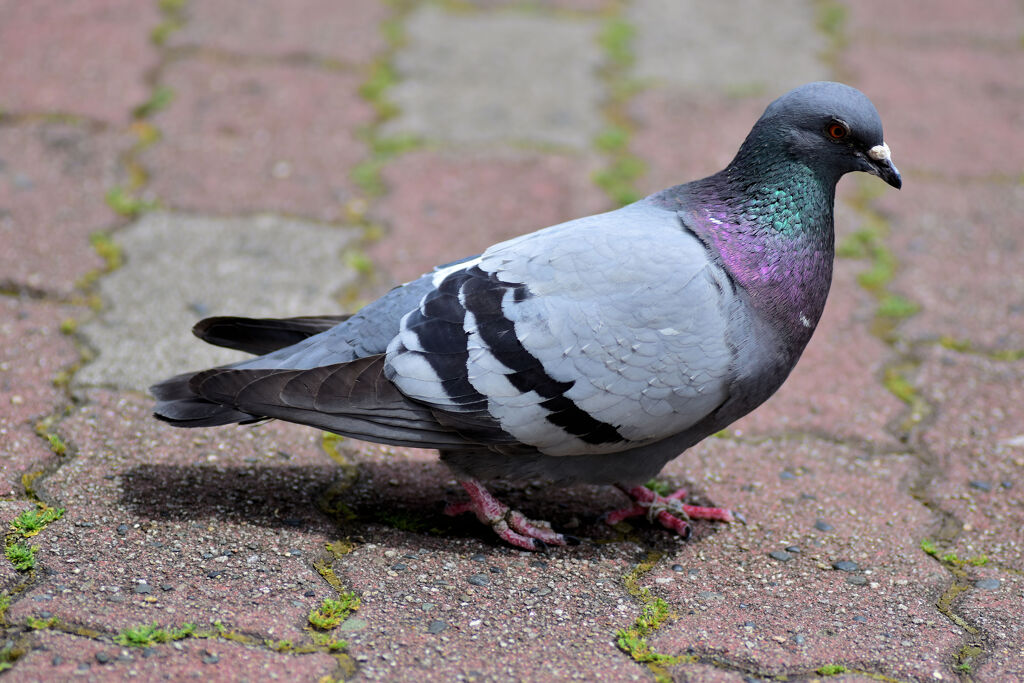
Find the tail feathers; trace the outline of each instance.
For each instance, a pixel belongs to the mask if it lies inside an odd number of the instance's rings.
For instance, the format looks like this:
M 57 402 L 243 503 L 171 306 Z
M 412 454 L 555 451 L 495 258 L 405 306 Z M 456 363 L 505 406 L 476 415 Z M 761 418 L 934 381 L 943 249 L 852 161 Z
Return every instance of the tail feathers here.
M 375 355 L 349 362 L 305 370 L 283 369 L 249 369 L 225 367 L 176 376 L 150 388 L 157 401 L 155 416 L 178 427 L 202 427 L 251 422 L 272 418 L 303 424 L 359 439 L 395 445 L 447 449 L 467 448 L 467 436 L 440 421 L 432 409 L 406 398 L 383 373 L 384 355 Z M 488 440 L 503 442 L 512 439 L 492 421 Z
M 232 407 L 213 402 L 196 394 L 189 385 L 194 373 L 186 373 L 163 381 L 150 387 L 150 392 L 158 399 L 154 411 L 155 417 L 179 427 L 206 427 L 255 421 L 261 418 L 251 414 L 239 411 Z
M 281 319 L 265 319 L 221 316 L 203 319 L 193 327 L 193 334 L 205 341 L 215 345 L 239 350 L 256 355 L 262 355 L 300 342 L 307 338 L 325 331 L 348 319 L 349 315 L 309 316 Z

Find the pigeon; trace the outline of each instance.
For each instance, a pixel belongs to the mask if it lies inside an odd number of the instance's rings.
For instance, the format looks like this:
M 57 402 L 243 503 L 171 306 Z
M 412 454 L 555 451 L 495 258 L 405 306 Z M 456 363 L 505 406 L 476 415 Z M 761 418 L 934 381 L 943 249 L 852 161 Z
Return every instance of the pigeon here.
M 831 281 L 834 252 L 833 211 L 837 181 L 849 171 L 866 171 L 898 189 L 903 183 L 883 137 L 880 116 L 862 92 L 837 82 L 814 82 L 785 93 L 767 107 L 727 167 L 714 175 L 663 190 L 619 209 L 558 224 L 496 244 L 480 254 L 442 266 L 393 290 L 352 315 L 270 319 L 216 317 L 199 321 L 193 332 L 206 342 L 258 355 L 242 362 L 176 376 L 152 386 L 156 417 L 178 427 L 205 427 L 280 418 L 360 440 L 438 450 L 470 499 L 448 505 L 448 514 L 472 512 L 510 545 L 531 551 L 578 541 L 497 501 L 482 482 L 497 479 L 616 485 L 632 503 L 605 516 L 610 524 L 642 514 L 687 538 L 690 518 L 733 521 L 730 509 L 685 505 L 683 491 L 663 496 L 644 486 L 669 460 L 758 407 L 780 387 L 804 350 L 822 314 Z

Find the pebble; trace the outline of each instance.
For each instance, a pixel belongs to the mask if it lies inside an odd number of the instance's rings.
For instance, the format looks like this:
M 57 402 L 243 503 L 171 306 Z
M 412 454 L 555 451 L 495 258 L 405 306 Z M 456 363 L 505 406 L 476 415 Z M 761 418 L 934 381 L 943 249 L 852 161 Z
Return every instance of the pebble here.
M 672 571 L 679 572 L 680 572 L 684 571 L 684 567 L 682 565 L 678 564 L 673 564 L 671 567 Z
M 214 664 L 219 662 L 219 656 L 215 654 L 205 650 L 202 659 L 202 661 L 207 664 Z
M 429 623 L 428 628 L 428 632 L 432 634 L 436 634 L 440 633 L 448 628 L 448 626 L 446 622 L 438 620 L 434 620 Z
M 543 569 L 548 567 L 548 563 L 542 560 L 535 560 L 530 563 L 531 567 Z
M 96 653 L 95 658 L 100 664 L 106 664 L 112 661 L 112 657 L 107 653 L 102 651 Z
M 792 559 L 792 555 L 788 552 L 780 550 L 775 550 L 768 553 L 769 556 L 774 559 L 782 562 L 786 562 Z
M 128 527 L 126 524 L 123 523 L 118 526 L 116 530 L 119 535 L 124 535 L 127 533 Z
M 833 531 L 835 529 L 832 525 L 821 519 L 817 519 L 814 524 L 814 527 L 820 531 L 827 532 Z
M 785 548 L 787 552 L 795 554 L 799 554 L 801 551 L 800 547 L 795 545 L 792 545 Z
M 834 569 L 846 572 L 851 572 L 858 571 L 859 567 L 856 563 L 851 561 L 844 560 L 833 563 L 832 566 Z
M 480 553 L 476 553 L 469 559 L 476 562 L 481 562 L 481 563 L 486 561 L 486 556 Z
M 804 635 L 800 634 L 795 634 L 792 638 L 793 642 L 798 645 L 802 645 L 806 640 Z
M 859 575 L 855 575 L 847 578 L 846 582 L 853 585 L 863 585 L 867 584 L 867 578 L 863 576 Z
M 1000 588 L 1000 580 L 993 578 L 988 578 L 984 579 L 980 579 L 974 582 L 974 587 L 985 590 L 994 590 Z
M 490 566 L 489 569 L 491 573 L 499 574 L 502 573 L 502 569 L 500 567 L 496 566 Z
M 796 475 L 791 472 L 785 470 L 780 472 L 778 476 L 780 480 L 792 480 L 797 478 Z
M 490 580 L 488 576 L 484 574 L 474 574 L 469 577 L 468 582 L 473 585 L 480 586 L 485 586 L 489 584 Z
M 395 571 L 401 571 L 405 570 L 408 566 L 404 563 L 402 563 L 398 562 L 400 563 L 395 563 L 391 568 Z
M 226 573 L 222 570 L 212 570 L 207 573 L 207 578 L 217 578 Z
M 991 491 L 992 485 L 988 482 L 980 480 L 969 480 L 969 486 L 975 489 L 980 490 L 986 492 Z
M 868 621 L 866 617 L 858 615 L 853 617 L 853 621 L 860 623 L 867 623 Z
M 134 588 L 134 592 L 137 594 L 150 594 L 152 591 L 152 587 L 146 583 L 137 584 Z
M 160 586 L 161 589 L 166 592 L 173 591 L 175 587 L 171 584 L 166 583 L 162 583 Z

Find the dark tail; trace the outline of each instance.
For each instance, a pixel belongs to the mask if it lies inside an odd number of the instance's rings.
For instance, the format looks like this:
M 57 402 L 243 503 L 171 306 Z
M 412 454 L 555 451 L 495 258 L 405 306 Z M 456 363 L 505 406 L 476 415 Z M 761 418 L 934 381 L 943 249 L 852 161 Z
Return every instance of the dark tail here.
M 281 319 L 261 319 L 237 317 L 212 317 L 201 320 L 192 329 L 193 334 L 208 343 L 223 347 L 239 350 L 256 355 L 262 355 L 294 344 L 327 330 L 348 319 L 348 314 L 339 316 L 309 316 Z
M 193 327 L 193 333 L 202 340 L 215 345 L 244 351 L 256 355 L 263 355 L 291 345 L 327 330 L 347 319 L 347 316 L 310 316 L 282 319 L 259 319 L 236 317 L 213 317 L 202 320 Z M 197 373 L 191 372 L 175 376 L 150 387 L 150 391 L 157 401 L 154 411 L 155 417 L 179 427 L 206 427 L 260 421 L 263 416 L 249 414 L 204 398 L 191 389 L 190 382 Z

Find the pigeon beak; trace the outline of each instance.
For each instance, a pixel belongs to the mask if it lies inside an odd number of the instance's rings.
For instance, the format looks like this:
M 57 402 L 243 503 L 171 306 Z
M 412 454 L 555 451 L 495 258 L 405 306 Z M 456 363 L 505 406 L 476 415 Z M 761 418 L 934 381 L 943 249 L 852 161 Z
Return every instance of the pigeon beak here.
M 891 154 L 888 145 L 884 142 L 869 149 L 868 154 L 871 160 L 869 172 L 881 178 L 888 184 L 897 189 L 902 188 L 902 179 L 898 170 L 893 164 L 891 160 Z

